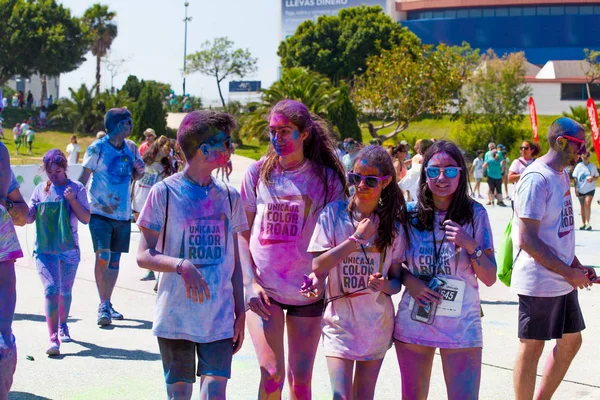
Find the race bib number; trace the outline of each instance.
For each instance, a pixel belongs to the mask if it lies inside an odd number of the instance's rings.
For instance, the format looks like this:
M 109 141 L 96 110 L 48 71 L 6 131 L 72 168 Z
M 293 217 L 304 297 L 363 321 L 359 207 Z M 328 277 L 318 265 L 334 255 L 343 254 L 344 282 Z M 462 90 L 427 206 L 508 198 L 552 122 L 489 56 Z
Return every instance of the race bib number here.
M 341 292 L 346 293 L 367 288 L 368 284 L 368 277 L 372 274 L 381 270 L 380 266 L 381 260 L 381 253 L 377 252 L 366 252 L 367 258 L 363 252 L 358 251 L 352 253 L 348 256 L 344 258 L 340 264 L 340 268 L 341 272 L 340 276 Z
M 261 239 L 266 240 L 289 242 L 294 242 L 299 239 L 304 222 L 305 208 L 304 202 L 297 200 L 281 200 L 278 202 L 267 203 L 264 211 L 262 228 Z
M 442 302 L 437 307 L 436 315 L 453 318 L 457 318 L 461 317 L 464 294 L 466 285 L 464 281 L 457 280 L 453 279 L 441 278 L 446 284 L 440 289 L 440 293 L 442 296 Z M 410 296 L 409 305 L 409 309 L 413 309 L 415 303 L 414 299 Z
M 221 264 L 223 263 L 226 251 L 226 239 L 225 222 L 222 220 L 197 220 L 189 222 L 186 228 L 186 237 L 184 238 L 185 258 L 189 259 L 193 264 L 203 266 Z
M 140 186 L 147 187 L 152 187 L 157 181 L 159 173 L 155 171 L 150 171 L 152 172 L 146 172 L 140 180 Z

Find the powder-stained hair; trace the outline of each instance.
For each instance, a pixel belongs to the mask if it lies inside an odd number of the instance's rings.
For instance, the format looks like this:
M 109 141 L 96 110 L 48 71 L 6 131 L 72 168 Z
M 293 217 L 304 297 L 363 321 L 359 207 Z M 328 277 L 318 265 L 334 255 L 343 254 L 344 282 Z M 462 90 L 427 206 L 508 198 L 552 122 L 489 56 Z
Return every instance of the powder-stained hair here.
M 189 113 L 185 116 L 178 129 L 177 136 L 177 140 L 187 160 L 191 160 L 199 147 L 219 131 L 230 133 L 235 129 L 236 124 L 234 118 L 230 114 L 208 110 L 194 111 Z
M 132 118 L 131 112 L 125 108 L 112 108 L 107 112 L 105 116 L 104 123 L 105 129 L 108 135 L 111 135 L 121 121 Z
M 42 163 L 43 161 L 42 168 L 44 172 L 48 174 L 52 164 L 64 169 L 66 171 L 68 167 L 68 162 L 66 157 L 64 153 L 59 149 L 51 149 L 43 156 Z M 48 192 L 52 183 L 48 180 L 44 189 L 46 193 Z
M 462 225 L 473 222 L 473 201 L 469 195 L 470 190 L 469 175 L 464 158 L 458 147 L 453 142 L 445 140 L 438 140 L 427 151 L 424 156 L 423 163 L 420 174 L 420 181 L 415 215 L 410 214 L 409 218 L 412 225 L 421 230 L 433 230 L 434 216 L 434 212 L 433 195 L 427 183 L 426 168 L 431 158 L 438 153 L 445 152 L 452 158 L 461 169 L 459 176 L 459 184 L 454 194 L 445 218 Z
M 380 196 L 381 202 L 377 207 L 374 212 L 379 218 L 378 234 L 375 243 L 374 243 L 379 251 L 383 251 L 387 246 L 391 245 L 394 239 L 398 235 L 397 224 L 399 221 L 406 233 L 406 207 L 404 197 L 399 187 L 396 183 L 396 173 L 391 158 L 385 149 L 378 145 L 369 145 L 358 152 L 353 164 L 353 169 L 359 162 L 366 161 L 366 165 L 379 169 L 379 176 L 388 176 L 392 178 L 390 182 L 382 191 Z M 355 194 L 350 199 L 349 203 L 350 213 L 355 199 Z
M 304 140 L 303 147 L 304 157 L 313 161 L 314 170 L 324 188 L 323 207 L 333 200 L 334 193 L 329 193 L 329 186 L 328 181 L 334 177 L 327 176 L 327 169 L 331 169 L 340 181 L 343 187 L 346 188 L 345 170 L 336 153 L 334 135 L 326 121 L 315 115 L 310 113 L 309 109 L 302 103 L 294 100 L 287 99 L 279 102 L 270 110 L 269 121 L 272 115 L 283 115 L 302 132 L 308 132 L 308 137 Z M 271 143 L 260 169 L 260 177 L 266 185 L 272 184 L 271 174 L 278 163 L 278 156 Z
M 572 119 L 567 117 L 563 117 L 555 120 L 551 125 L 548 131 L 548 143 L 550 148 L 552 148 L 556 142 L 556 139 L 560 136 L 574 136 L 580 131 L 584 131 L 584 127 Z

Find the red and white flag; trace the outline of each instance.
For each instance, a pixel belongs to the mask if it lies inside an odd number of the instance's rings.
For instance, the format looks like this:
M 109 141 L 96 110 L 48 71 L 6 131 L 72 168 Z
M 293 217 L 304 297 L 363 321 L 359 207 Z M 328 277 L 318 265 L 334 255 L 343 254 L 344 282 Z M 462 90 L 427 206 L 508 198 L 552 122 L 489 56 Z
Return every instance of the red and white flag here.
M 534 142 L 536 142 L 537 143 L 539 139 L 538 134 L 538 124 L 536 108 L 535 103 L 533 97 L 529 97 L 529 111 L 531 124 L 534 137 Z
M 598 114 L 596 106 L 594 100 L 590 97 L 587 102 L 587 112 L 591 127 L 593 143 L 595 151 L 600 163 L 600 129 L 598 121 Z

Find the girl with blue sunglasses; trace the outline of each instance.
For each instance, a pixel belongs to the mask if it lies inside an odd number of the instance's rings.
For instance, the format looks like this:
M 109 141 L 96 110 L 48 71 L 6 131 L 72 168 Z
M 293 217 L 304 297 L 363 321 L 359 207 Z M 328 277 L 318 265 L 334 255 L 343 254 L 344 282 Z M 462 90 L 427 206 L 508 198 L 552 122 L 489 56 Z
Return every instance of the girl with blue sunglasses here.
M 395 345 L 402 378 L 402 397 L 406 399 L 420 399 L 427 398 L 434 354 L 439 347 L 449 399 L 477 399 L 479 392 L 482 350 L 483 345 L 478 280 L 490 287 L 496 280 L 496 270 L 491 229 L 486 209 L 469 196 L 468 172 L 461 152 L 454 143 L 442 140 L 435 143 L 425 152 L 417 203 L 408 203 L 408 244 L 405 255 L 407 268 L 402 271 L 402 283 L 407 287 L 398 308 L 394 333 Z

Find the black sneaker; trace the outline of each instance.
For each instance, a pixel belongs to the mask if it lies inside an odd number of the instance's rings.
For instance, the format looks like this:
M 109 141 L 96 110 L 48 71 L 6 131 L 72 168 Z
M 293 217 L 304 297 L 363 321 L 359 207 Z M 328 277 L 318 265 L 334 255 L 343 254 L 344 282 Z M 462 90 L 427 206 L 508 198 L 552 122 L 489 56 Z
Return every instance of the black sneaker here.
M 97 324 L 101 326 L 106 326 L 111 324 L 112 323 L 111 312 L 111 308 L 103 303 L 100 303 L 98 310 L 98 315 Z
M 113 308 L 112 303 L 109 303 L 110 305 L 109 309 L 110 311 L 111 318 L 117 320 L 123 320 L 124 318 L 122 314 L 117 311 Z
M 506 207 L 508 206 L 502 201 L 499 201 L 497 204 L 499 205 L 497 206 Z

